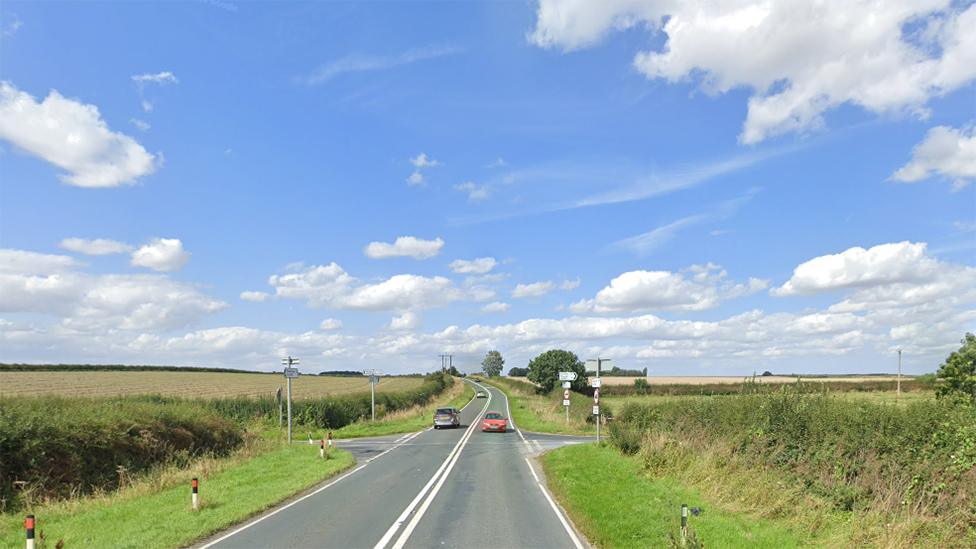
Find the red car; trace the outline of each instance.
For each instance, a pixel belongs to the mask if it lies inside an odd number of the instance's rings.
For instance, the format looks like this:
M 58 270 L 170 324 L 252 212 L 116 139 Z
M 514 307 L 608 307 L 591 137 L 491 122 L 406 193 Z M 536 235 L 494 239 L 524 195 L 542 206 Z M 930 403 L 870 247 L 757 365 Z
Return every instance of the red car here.
M 497 432 L 507 432 L 507 418 L 496 412 L 487 412 L 482 422 L 482 431 L 486 432 L 490 431 Z

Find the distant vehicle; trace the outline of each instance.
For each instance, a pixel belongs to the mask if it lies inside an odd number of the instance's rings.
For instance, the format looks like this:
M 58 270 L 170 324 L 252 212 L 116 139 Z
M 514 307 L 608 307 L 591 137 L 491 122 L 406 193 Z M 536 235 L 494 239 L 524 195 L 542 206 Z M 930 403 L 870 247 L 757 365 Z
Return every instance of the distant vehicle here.
M 496 412 L 487 412 L 482 422 L 482 431 L 487 432 L 507 432 L 507 418 Z
M 476 394 L 476 398 L 486 398 L 487 396 L 485 392 L 483 391 L 478 391 Z
M 433 421 L 433 426 L 435 430 L 442 427 L 460 427 L 460 413 L 458 409 L 452 407 L 450 408 L 440 408 L 435 411 Z

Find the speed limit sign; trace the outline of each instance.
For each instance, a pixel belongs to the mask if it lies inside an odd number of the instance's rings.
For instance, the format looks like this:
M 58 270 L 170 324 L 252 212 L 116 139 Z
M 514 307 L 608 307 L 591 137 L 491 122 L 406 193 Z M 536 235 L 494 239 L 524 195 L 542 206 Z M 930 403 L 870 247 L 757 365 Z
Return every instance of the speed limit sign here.
M 599 388 L 595 388 L 593 394 L 594 404 L 597 405 L 599 404 L 599 398 L 600 392 Z
M 570 391 L 568 390 L 564 390 L 564 399 L 569 399 L 570 397 Z

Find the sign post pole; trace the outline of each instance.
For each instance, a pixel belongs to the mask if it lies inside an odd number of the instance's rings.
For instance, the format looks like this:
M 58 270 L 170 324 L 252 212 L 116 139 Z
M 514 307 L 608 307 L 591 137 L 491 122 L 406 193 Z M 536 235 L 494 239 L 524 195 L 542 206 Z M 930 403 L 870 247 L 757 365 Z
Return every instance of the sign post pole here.
M 571 371 L 565 372 L 562 371 L 558 373 L 558 378 L 562 383 L 564 389 L 563 400 L 563 405 L 565 409 L 566 419 L 567 425 L 569 421 L 569 413 L 570 400 L 569 387 L 571 386 L 571 382 L 576 380 L 578 376 L 576 372 Z
M 292 379 L 299 376 L 298 368 L 293 368 L 292 366 L 299 363 L 299 359 L 289 356 L 280 360 L 285 367 L 284 372 L 287 382 L 287 439 L 290 446 L 292 440 Z
M 599 406 L 599 392 L 600 382 L 601 366 L 605 363 L 612 366 L 612 359 L 604 358 L 597 358 L 595 359 L 589 359 L 586 361 L 588 365 L 593 364 L 595 367 L 596 377 L 596 381 L 591 385 L 597 389 L 594 394 L 594 400 L 593 413 L 596 417 L 597 433 L 597 443 L 599 444 L 600 440 L 601 422 L 602 424 Z

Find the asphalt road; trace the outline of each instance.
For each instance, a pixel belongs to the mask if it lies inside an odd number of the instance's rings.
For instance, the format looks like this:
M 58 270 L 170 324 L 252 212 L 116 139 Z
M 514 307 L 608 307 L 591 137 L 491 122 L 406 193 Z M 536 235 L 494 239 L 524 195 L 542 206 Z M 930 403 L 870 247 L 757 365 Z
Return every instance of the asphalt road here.
M 522 433 L 511 421 L 506 433 L 485 433 L 480 430 L 480 419 L 485 411 L 498 411 L 510 418 L 505 394 L 493 387 L 478 387 L 489 392 L 488 399 L 475 399 L 462 409 L 460 429 L 427 430 L 412 434 L 337 441 L 337 446 L 353 453 L 359 463 L 354 469 L 291 501 L 199 544 L 197 548 L 402 548 L 529 548 L 587 547 L 586 541 L 578 534 L 544 488 L 539 467 L 531 458 L 545 450 L 588 440 L 583 437 Z

